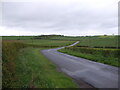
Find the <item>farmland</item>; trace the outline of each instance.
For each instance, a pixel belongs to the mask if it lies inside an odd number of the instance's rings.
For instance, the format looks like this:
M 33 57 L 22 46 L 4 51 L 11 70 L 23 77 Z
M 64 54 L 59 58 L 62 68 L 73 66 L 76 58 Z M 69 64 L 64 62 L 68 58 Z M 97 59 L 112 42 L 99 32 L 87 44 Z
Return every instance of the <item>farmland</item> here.
M 32 40 L 34 41 L 30 40 L 26 40 L 28 41 L 25 40 L 25 42 L 28 44 L 33 45 L 46 46 L 51 46 L 55 47 L 66 46 L 71 44 L 75 42 L 76 41 L 72 41 L 60 40 Z
M 76 41 L 71 41 L 63 39 L 55 40 L 53 40 L 49 38 L 45 39 L 47 38 L 38 39 L 34 39 L 34 36 L 4 36 L 1 38 L 5 41 L 12 41 L 12 42 L 17 40 L 17 41 L 25 43 L 25 44 L 39 46 L 39 47 L 42 46 L 47 46 L 48 47 L 49 46 L 53 47 L 66 46 L 71 44 Z
M 119 51 L 118 46 L 119 45 L 118 40 L 118 36 L 90 36 L 78 37 L 55 35 L 44 35 L 42 36 L 3 36 L 2 40 L 3 40 L 2 44 L 3 46 L 2 51 L 3 51 L 2 55 L 3 65 L 3 87 L 10 87 L 17 88 L 15 87 L 22 88 L 20 87 L 27 88 L 51 88 L 55 87 L 58 88 L 62 87 L 63 88 L 67 88 L 69 87 L 74 88 L 78 86 L 68 77 L 61 73 L 56 70 L 56 66 L 55 66 L 40 53 L 39 51 L 45 49 L 54 48 L 63 46 L 67 46 L 77 41 L 81 41 L 75 46 L 71 47 L 67 47 L 58 51 L 65 53 L 79 57 L 85 58 L 93 61 L 107 64 L 119 67 L 118 61 L 119 55 L 118 56 Z
M 97 37 L 93 36 L 95 37 L 90 36 L 88 37 L 82 37 L 79 44 L 76 46 L 83 46 L 90 47 L 103 48 L 118 48 L 119 47 L 118 44 L 118 36 L 95 36 Z
M 118 39 L 119 41 L 119 36 L 115 35 L 115 36 L 110 35 L 112 36 L 108 35 L 107 37 L 107 35 L 95 36 L 76 36 L 74 37 L 70 36 L 54 35 L 42 35 L 40 36 L 3 36 L 3 40 L 16 40 L 23 41 L 30 44 L 35 44 L 39 45 L 39 44 L 44 46 L 44 43 L 46 46 L 46 42 L 48 42 L 49 40 L 50 45 L 56 40 L 59 44 L 58 44 L 60 47 L 60 43 L 59 42 L 62 41 L 60 42 L 69 41 L 80 41 L 80 43 L 76 45 L 79 47 L 89 47 L 104 48 L 118 48 L 120 44 L 119 45 Z M 56 43 L 52 46 L 57 46 L 56 44 L 58 43 Z M 41 42 L 43 43 L 39 43 L 39 41 Z

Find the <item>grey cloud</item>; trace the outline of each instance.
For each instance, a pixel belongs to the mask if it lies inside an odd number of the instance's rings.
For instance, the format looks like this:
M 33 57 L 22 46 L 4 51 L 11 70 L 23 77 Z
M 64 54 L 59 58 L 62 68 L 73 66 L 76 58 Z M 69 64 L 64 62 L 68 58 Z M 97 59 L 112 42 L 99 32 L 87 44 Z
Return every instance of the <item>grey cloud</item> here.
M 2 11 L 3 17 L 3 25 L 10 28 L 13 27 L 20 27 L 24 29 L 25 30 L 27 30 L 35 32 L 42 32 L 42 30 L 46 30 L 46 32 L 53 32 L 61 30 L 60 31 L 62 35 L 62 31 L 72 31 L 77 30 L 81 32 L 86 30 L 86 31 L 94 29 L 94 31 L 99 32 L 98 30 L 103 29 L 108 29 L 105 33 L 109 32 L 109 29 L 110 28 L 118 27 L 117 26 L 117 13 L 115 9 L 111 9 L 111 7 L 107 8 L 96 8 L 90 7 L 85 4 L 84 6 L 83 3 L 78 3 L 62 4 L 56 3 L 58 4 L 50 3 L 44 3 L 46 2 L 40 3 L 31 3 L 25 2 L 21 3 L 13 2 L 6 2 L 8 3 L 3 3 L 3 13 Z M 114 30 L 111 30 L 111 33 L 114 33 Z M 110 9 L 112 10 L 109 10 Z M 76 34 L 77 36 L 77 33 Z

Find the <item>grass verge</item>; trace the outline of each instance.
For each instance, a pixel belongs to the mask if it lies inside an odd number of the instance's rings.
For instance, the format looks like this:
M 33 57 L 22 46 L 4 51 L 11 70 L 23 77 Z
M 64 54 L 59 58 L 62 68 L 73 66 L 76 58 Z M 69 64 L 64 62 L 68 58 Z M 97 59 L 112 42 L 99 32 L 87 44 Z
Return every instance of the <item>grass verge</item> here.
M 63 53 L 65 53 L 75 56 L 91 60 L 93 61 L 102 63 L 114 66 L 120 67 L 119 61 L 119 57 L 118 53 L 120 52 L 119 50 L 113 50 L 115 49 L 111 50 L 107 49 L 102 49 L 88 48 L 69 47 L 70 48 L 66 48 L 59 50 L 57 50 Z
M 65 76 L 65 75 L 60 72 L 57 71 L 55 66 L 49 61 L 41 54 L 40 53 L 41 48 L 27 48 L 20 50 L 20 52 L 18 53 L 18 57 L 16 59 L 16 78 L 17 76 L 16 80 L 13 85 L 14 87 L 21 88 L 21 87 L 24 88 L 75 88 L 77 87 L 75 83 L 69 78 Z

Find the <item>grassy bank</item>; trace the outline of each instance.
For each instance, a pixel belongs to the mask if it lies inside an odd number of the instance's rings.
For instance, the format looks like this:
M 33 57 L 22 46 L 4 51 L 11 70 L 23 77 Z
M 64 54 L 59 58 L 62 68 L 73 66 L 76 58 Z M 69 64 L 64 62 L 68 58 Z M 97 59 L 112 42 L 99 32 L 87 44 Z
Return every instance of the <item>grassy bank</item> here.
M 75 56 L 79 57 L 84 58 L 95 61 L 96 62 L 98 62 L 111 65 L 115 66 L 120 67 L 119 62 L 118 64 L 119 60 L 118 57 L 119 59 L 119 54 L 118 54 L 120 51 L 119 49 L 106 49 L 96 48 L 92 48 L 78 47 L 67 47 L 67 48 L 59 50 L 61 52 L 69 54 Z

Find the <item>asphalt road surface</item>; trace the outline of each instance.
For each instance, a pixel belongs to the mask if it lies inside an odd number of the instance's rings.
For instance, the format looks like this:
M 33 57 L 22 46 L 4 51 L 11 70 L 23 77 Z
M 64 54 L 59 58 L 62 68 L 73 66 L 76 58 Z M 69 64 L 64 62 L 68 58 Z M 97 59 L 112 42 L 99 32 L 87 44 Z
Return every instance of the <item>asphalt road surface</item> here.
M 67 75 L 74 79 L 74 80 L 79 86 L 83 88 L 87 87 L 92 86 L 96 88 L 117 88 L 119 87 L 118 80 L 118 69 L 119 68 L 108 65 L 106 65 L 101 63 L 95 62 L 85 59 L 73 56 L 58 52 L 57 50 L 64 48 L 65 47 L 61 47 L 59 48 L 43 50 L 42 49 L 41 53 L 56 65 L 60 70 L 61 71 L 65 73 Z M 76 43 L 75 43 L 69 46 L 72 46 L 78 43 L 77 41 Z M 86 82 L 86 86 L 85 84 Z

